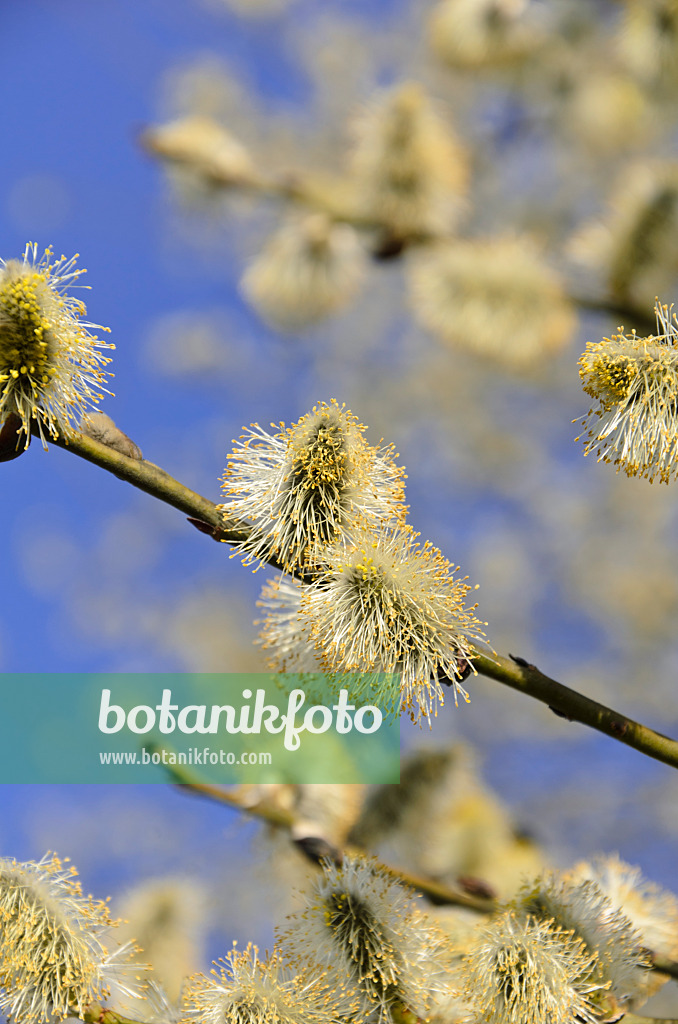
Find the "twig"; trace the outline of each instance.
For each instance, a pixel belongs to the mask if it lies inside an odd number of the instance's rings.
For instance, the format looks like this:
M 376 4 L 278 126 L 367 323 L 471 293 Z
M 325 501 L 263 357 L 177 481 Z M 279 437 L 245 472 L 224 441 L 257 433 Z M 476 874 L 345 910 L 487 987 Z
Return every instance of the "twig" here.
M 666 974 L 675 979 L 678 980 L 678 964 L 675 960 L 669 959 L 653 953 L 651 956 L 653 969 L 657 970 L 658 972 Z
M 181 766 L 164 766 L 177 788 L 191 794 L 203 797 L 256 817 L 274 826 L 290 830 L 296 821 L 292 812 L 262 802 L 251 805 L 244 803 L 237 793 L 201 782 L 187 769 Z M 475 896 L 460 889 L 447 886 L 422 876 L 384 865 L 388 872 L 409 887 L 422 893 L 433 905 L 457 905 L 488 914 L 495 913 L 502 908 L 502 902 L 491 897 Z M 649 951 L 651 969 L 678 979 L 678 962 L 663 957 Z M 339 864 L 346 855 L 364 855 L 366 850 L 348 845 L 334 858 Z M 629 1024 L 643 1024 L 653 1019 L 627 1014 L 623 1019 Z M 678 1021 L 666 1021 L 662 1024 L 678 1024 Z M 116 1022 L 105 1022 L 105 1024 L 116 1024 Z
M 83 1010 L 81 1018 L 75 1012 L 75 1017 L 89 1024 L 139 1024 L 138 1021 L 122 1016 L 115 1011 L 107 1008 L 99 1004 L 91 1003 Z
M 559 716 L 591 727 L 655 759 L 678 768 L 678 742 L 615 711 L 546 676 L 533 665 L 521 658 L 478 654 L 473 659 L 474 667 L 479 673 L 526 694 L 546 704 Z
M 223 532 L 223 539 L 235 544 L 245 540 L 248 534 L 247 525 L 226 520 L 213 502 L 186 487 L 161 468 L 144 459 L 133 459 L 78 431 L 71 431 L 67 437 L 53 437 L 49 439 L 51 443 L 94 464 L 184 513 L 206 522 L 216 530 Z M 37 428 L 31 432 L 37 436 Z
M 524 659 L 477 653 L 472 660 L 476 671 L 502 684 L 522 692 L 546 704 L 558 715 L 591 727 L 671 767 L 678 768 L 678 742 L 607 707 L 548 677 Z M 145 460 L 132 459 L 74 430 L 65 438 L 52 439 L 54 444 L 102 468 L 184 513 L 192 519 L 204 524 L 215 539 L 232 544 L 242 543 L 248 536 L 247 524 L 225 518 L 214 503 L 186 487 L 159 467 Z M 280 569 L 276 560 L 270 559 L 271 564 Z
M 251 172 L 234 178 L 233 174 L 213 166 L 207 167 L 188 153 L 182 155 L 170 148 L 157 137 L 153 129 L 141 131 L 138 139 L 140 146 L 150 155 L 174 166 L 192 169 L 212 188 L 230 191 L 237 189 L 246 193 L 256 193 L 263 197 L 298 203 L 318 212 L 324 213 L 334 221 L 350 223 L 361 229 L 377 229 L 383 226 L 383 222 L 370 216 L 361 214 L 352 203 L 337 199 L 337 182 L 332 183 L 334 187 L 324 187 L 301 173 L 294 171 L 278 174 L 267 174 L 261 171 Z
M 577 294 L 569 294 L 570 301 L 580 309 L 605 314 L 617 318 L 617 322 L 625 327 L 635 328 L 642 334 L 654 334 L 656 330 L 656 318 L 654 314 L 645 313 L 633 305 L 625 303 L 621 300 Z
M 342 197 L 341 178 L 332 183 L 315 182 L 313 178 L 296 171 L 285 174 L 269 175 L 259 172 L 236 182 L 229 173 L 220 174 L 217 167 L 198 171 L 214 187 L 231 191 L 235 188 L 291 203 L 297 203 L 312 210 L 323 213 L 335 222 L 349 224 L 359 230 L 379 233 L 382 237 L 373 253 L 375 259 L 396 258 L 404 254 L 409 248 L 449 241 L 460 241 L 459 236 L 445 231 L 422 231 L 410 233 L 405 237 L 395 237 L 388 221 L 360 212 L 353 203 Z M 589 310 L 616 317 L 643 333 L 652 334 L 656 326 L 654 314 L 648 314 L 624 299 L 603 295 L 588 295 L 571 292 L 567 297 L 573 306 L 581 310 Z M 200 161 L 187 154 L 181 155 L 169 152 L 151 130 L 140 133 L 139 143 L 150 155 L 175 165 L 200 168 Z
M 236 792 L 231 792 L 212 785 L 200 782 L 191 772 L 182 766 L 166 765 L 165 769 L 176 787 L 186 792 L 220 803 L 238 811 L 252 815 L 275 827 L 291 830 L 297 820 L 292 812 L 262 802 L 253 805 L 245 804 Z M 389 873 L 411 888 L 421 892 L 435 905 L 458 905 L 483 913 L 490 913 L 496 909 L 497 903 L 493 898 L 476 896 L 415 874 L 386 866 Z M 341 851 L 342 855 L 365 855 L 365 851 L 355 846 L 347 846 Z

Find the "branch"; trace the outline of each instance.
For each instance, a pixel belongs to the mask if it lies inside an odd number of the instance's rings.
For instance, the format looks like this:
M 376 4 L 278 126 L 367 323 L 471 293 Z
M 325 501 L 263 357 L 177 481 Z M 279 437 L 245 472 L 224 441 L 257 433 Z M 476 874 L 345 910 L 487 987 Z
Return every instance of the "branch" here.
M 211 187 L 231 192 L 237 188 L 246 193 L 254 193 L 263 197 L 298 203 L 314 211 L 324 213 L 334 222 L 347 223 L 364 230 L 375 230 L 385 226 L 382 220 L 361 213 L 344 193 L 341 179 L 323 182 L 297 171 L 269 175 L 259 170 L 236 177 L 227 169 L 222 171 L 216 166 L 205 166 L 199 155 L 178 152 L 157 137 L 153 128 L 142 131 L 138 138 L 140 146 L 150 155 L 174 166 L 192 169 Z
M 258 818 L 275 827 L 280 827 L 291 831 L 296 819 L 291 812 L 264 802 L 254 805 L 245 804 L 236 792 L 225 790 L 213 785 L 200 782 L 191 771 L 181 766 L 164 766 L 177 788 L 190 794 L 200 796 Z M 423 894 L 433 905 L 452 905 L 463 906 L 481 913 L 492 914 L 503 908 L 501 902 L 490 896 L 475 896 L 460 889 L 444 885 L 425 877 L 383 865 L 389 873 L 409 887 Z M 678 979 L 678 963 L 649 951 L 651 969 Z M 344 856 L 364 855 L 366 851 L 357 847 L 348 845 L 341 851 L 334 851 L 331 859 L 340 864 Z M 629 1024 L 644 1024 L 652 1019 L 628 1014 L 623 1018 Z M 665 1021 L 661 1024 L 678 1024 L 678 1021 Z M 114 1020 L 103 1024 L 117 1024 Z M 302 850 L 306 850 L 302 842 Z
M 475 671 L 511 688 L 518 690 L 544 703 L 558 716 L 589 726 L 671 767 L 678 768 L 678 742 L 639 723 L 549 678 L 524 659 L 479 653 L 472 659 Z M 233 544 L 243 543 L 249 532 L 247 524 L 225 518 L 213 502 L 190 490 L 159 467 L 145 460 L 132 459 L 75 430 L 65 438 L 55 438 L 52 443 L 102 468 L 184 513 L 201 529 L 217 540 Z M 271 558 L 269 563 L 280 570 L 281 565 Z
M 653 953 L 651 955 L 653 969 L 661 973 L 667 974 L 674 979 L 678 980 L 678 962 Z
M 78 1018 L 88 1024 L 139 1024 L 138 1021 L 122 1016 L 113 1010 L 107 1008 L 99 1004 L 93 1003 L 87 1006 L 82 1012 L 82 1016 Z M 75 1013 L 76 1018 L 79 1016 Z
M 234 180 L 233 175 L 214 168 L 201 168 L 199 159 L 187 153 L 181 155 L 163 145 L 150 129 L 141 133 L 139 140 L 141 147 L 153 157 L 175 165 L 195 168 L 211 186 L 231 191 L 237 189 L 286 202 L 296 203 L 321 213 L 337 223 L 347 223 L 359 230 L 376 232 L 380 236 L 371 252 L 375 260 L 401 257 L 409 248 L 444 241 L 459 240 L 459 236 L 445 231 L 422 230 L 402 236 L 394 235 L 392 227 L 387 220 L 361 213 L 345 190 L 346 180 L 341 178 L 326 181 L 314 178 L 299 171 L 267 175 L 260 171 L 240 180 Z M 572 305 L 582 310 L 590 310 L 619 318 L 643 334 L 653 334 L 656 326 L 655 317 L 620 297 L 571 293 L 567 296 Z
M 172 477 L 163 469 L 144 459 L 131 458 L 104 444 L 78 431 L 70 431 L 67 437 L 50 437 L 51 443 L 94 464 L 184 513 L 208 524 L 216 531 L 223 534 L 223 539 L 235 544 L 246 539 L 249 531 L 247 525 L 225 519 L 213 502 L 191 490 Z M 37 427 L 31 432 L 38 437 Z
M 657 328 L 655 314 L 649 314 L 631 304 L 618 299 L 592 296 L 586 296 L 582 294 L 570 294 L 569 298 L 572 303 L 582 310 L 587 310 L 615 317 L 618 323 L 623 323 L 625 327 L 634 328 L 642 335 L 653 335 Z
M 477 654 L 472 661 L 477 672 L 545 703 L 556 715 L 591 727 L 653 758 L 673 767 L 678 767 L 678 742 L 617 712 L 554 680 L 540 672 L 534 665 L 519 657 Z
M 273 826 L 291 831 L 297 819 L 292 812 L 271 805 L 264 802 L 254 805 L 245 804 L 237 793 L 201 782 L 186 767 L 175 765 L 164 765 L 165 769 L 176 787 L 194 795 L 200 796 L 258 818 Z M 490 913 L 497 909 L 497 901 L 490 897 L 476 896 L 459 889 L 443 885 L 433 880 L 408 872 L 386 866 L 389 873 L 409 887 L 423 893 L 434 905 L 456 905 L 463 906 L 481 913 Z M 345 855 L 353 856 L 366 854 L 364 850 L 354 846 L 347 846 L 341 851 L 332 850 L 328 843 L 326 852 L 339 863 Z M 303 839 L 299 844 L 305 853 Z M 319 858 L 311 858 L 317 862 Z

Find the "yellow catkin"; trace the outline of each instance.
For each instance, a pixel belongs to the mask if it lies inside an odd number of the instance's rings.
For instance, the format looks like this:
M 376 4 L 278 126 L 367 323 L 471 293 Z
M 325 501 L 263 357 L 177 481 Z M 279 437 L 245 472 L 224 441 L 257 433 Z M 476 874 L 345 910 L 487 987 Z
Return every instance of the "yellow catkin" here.
M 579 361 L 579 371 L 584 391 L 596 401 L 581 422 L 586 433 L 585 454 L 595 453 L 599 460 L 611 463 L 631 476 L 645 477 L 651 481 L 657 477 L 667 483 L 678 476 L 678 326 L 671 309 L 656 302 L 657 334 L 649 337 L 620 333 L 597 343 L 589 342 Z
M 31 421 L 36 420 L 40 436 L 56 436 L 81 417 L 86 408 L 94 406 L 103 396 L 104 383 L 108 375 L 104 368 L 111 360 L 100 350 L 114 347 L 90 333 L 88 329 L 96 326 L 82 319 L 87 310 L 83 302 L 69 294 L 68 290 L 84 271 L 75 269 L 75 258 L 52 261 L 52 252 L 48 248 L 38 260 L 37 245 L 28 244 L 22 260 L 0 261 L 0 422 L 10 414 L 17 414 L 28 437 Z

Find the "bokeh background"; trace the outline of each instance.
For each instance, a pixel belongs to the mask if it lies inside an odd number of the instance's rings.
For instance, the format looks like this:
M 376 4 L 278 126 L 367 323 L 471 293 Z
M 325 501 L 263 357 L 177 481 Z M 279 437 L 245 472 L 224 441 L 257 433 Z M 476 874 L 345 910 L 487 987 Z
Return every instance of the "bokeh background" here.
M 583 455 L 574 421 L 588 410 L 575 363 L 585 344 L 617 328 L 617 314 L 580 309 L 579 328 L 559 354 L 519 373 L 442 343 L 416 324 L 408 308 L 401 262 L 374 262 L 356 303 L 342 314 L 291 337 L 267 327 L 239 290 L 239 278 L 279 219 L 278 204 L 238 194 L 197 202 L 175 188 L 138 140 L 147 126 L 198 110 L 226 123 L 266 168 L 335 170 L 346 148 L 346 120 L 378 89 L 413 78 L 435 95 L 472 153 L 472 180 L 464 226 L 466 235 L 532 230 L 575 292 L 583 280 L 568 264 L 568 240 L 585 219 L 603 212 L 610 179 L 632 161 L 675 157 L 675 112 L 666 96 L 612 140 L 578 123 L 572 94 L 597 65 L 589 59 L 596 39 L 611 39 L 622 15 L 620 3 L 536 3 L 544 30 L 559 35 L 558 80 L 446 67 L 432 53 L 425 27 L 431 5 L 416 0 L 58 0 L 0 3 L 0 50 L 3 72 L 0 255 L 18 257 L 28 240 L 80 258 L 87 274 L 89 319 L 112 328 L 115 380 L 104 408 L 152 461 L 214 500 L 232 440 L 247 423 L 294 422 L 318 400 L 345 402 L 369 428 L 368 439 L 393 441 L 408 472 L 410 521 L 480 586 L 479 607 L 495 649 L 526 657 L 554 677 L 669 734 L 678 735 L 678 525 L 676 486 L 629 479 Z M 0 671 L 11 672 L 258 670 L 255 603 L 263 580 L 186 524 L 182 516 L 67 453 L 33 444 L 25 456 L 1 467 L 2 599 L 0 603 Z M 230 812 L 164 787 L 1 787 L 0 839 L 3 855 L 37 859 L 49 848 L 74 859 L 87 890 L 118 899 L 143 880 L 172 877 L 200 884 L 210 908 L 199 945 L 202 966 L 236 940 L 270 943 L 279 880 L 260 828 Z M 674 891 L 678 787 L 674 773 L 485 679 L 470 679 L 471 705 L 445 708 L 431 731 L 403 727 L 406 749 L 466 742 L 477 749 L 483 776 L 556 865 L 613 850 Z

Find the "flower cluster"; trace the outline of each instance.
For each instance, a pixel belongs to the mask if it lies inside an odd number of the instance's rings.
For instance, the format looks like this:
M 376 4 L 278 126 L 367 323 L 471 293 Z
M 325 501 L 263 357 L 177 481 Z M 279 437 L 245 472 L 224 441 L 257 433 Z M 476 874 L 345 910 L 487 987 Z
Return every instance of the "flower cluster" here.
M 368 445 L 364 438 L 365 427 L 347 410 L 334 401 L 329 404 L 321 403 L 289 428 L 282 424 L 276 434 L 271 435 L 255 424 L 245 434 L 230 457 L 223 479 L 223 492 L 232 499 L 220 507 L 226 514 L 253 522 L 252 530 L 244 546 L 247 562 L 277 560 L 286 571 L 316 563 L 323 547 L 337 540 L 360 522 L 379 523 L 382 519 L 403 518 L 403 471 L 396 466 L 392 447 L 378 448 Z
M 372 447 L 364 440 L 364 426 L 335 401 L 319 405 L 294 425 L 271 436 L 254 424 L 231 455 L 223 480 L 223 492 L 232 499 L 220 507 L 227 516 L 251 522 L 250 533 L 240 548 L 247 562 L 275 562 L 287 573 L 303 574 L 303 582 L 283 578 L 264 587 L 261 604 L 266 610 L 261 640 L 271 656 L 271 667 L 279 671 L 324 671 L 332 675 L 357 674 L 351 692 L 355 698 L 379 685 L 379 675 L 401 675 L 399 703 L 416 720 L 431 717 L 444 702 L 443 679 L 453 688 L 454 699 L 469 699 L 460 682 L 466 673 L 474 642 L 482 638 L 482 626 L 465 602 L 471 586 L 431 543 L 419 544 L 416 533 L 405 523 L 403 472 L 395 465 L 393 448 Z
M 558 277 L 544 262 L 537 248 L 529 238 L 517 237 L 449 241 L 430 247 L 413 262 L 410 277 L 413 311 L 424 326 L 445 342 L 520 370 L 562 349 L 572 335 L 576 318 Z
M 363 995 L 365 1012 L 378 1007 L 380 1020 L 389 1020 L 396 1007 L 404 1007 L 420 1018 L 429 1016 L 432 999 L 448 989 L 452 976 L 453 952 L 444 935 L 419 912 L 410 892 L 375 862 L 362 858 L 347 858 L 339 868 L 326 863 L 322 875 L 306 898 L 306 905 L 290 919 L 290 925 L 282 937 L 282 947 L 296 963 L 314 963 L 331 977 L 348 978 Z
M 613 1000 L 614 1008 L 629 1008 L 643 991 L 650 963 L 644 950 L 642 937 L 625 914 L 611 902 L 594 881 L 584 880 L 576 883 L 548 873 L 526 885 L 518 895 L 514 904 L 517 914 L 522 917 L 526 915 L 548 923 L 556 922 L 559 927 L 569 932 L 582 941 L 593 959 L 591 977 L 598 987 L 599 994 L 593 1001 L 602 999 L 608 1006 Z
M 187 1011 L 184 1019 L 197 1024 L 264 1024 L 337 1024 L 356 1014 L 356 999 L 340 985 L 331 986 L 317 973 L 313 975 L 292 970 L 277 952 L 261 961 L 256 947 L 249 945 L 244 951 L 232 950 L 217 966 L 211 977 L 200 974 L 191 978 L 183 998 Z
M 241 285 L 243 293 L 266 321 L 279 330 L 290 333 L 301 330 L 344 307 L 357 293 L 366 275 L 366 254 L 355 229 L 347 224 L 337 224 L 321 212 L 288 221 L 269 241 L 262 253 L 258 255 L 244 274 Z
M 471 935 L 461 972 L 463 993 L 474 1019 L 494 1024 L 517 1024 L 528 1019 L 536 1024 L 567 1024 L 574 1020 L 589 1022 L 615 1020 L 643 1003 L 663 981 L 650 967 L 651 963 L 645 943 L 659 926 L 666 948 L 675 948 L 676 935 L 675 899 L 641 879 L 640 872 L 614 858 L 600 858 L 593 864 L 581 864 L 566 874 L 544 873 L 522 887 L 517 896 Z M 661 906 L 660 895 L 665 895 L 674 913 L 670 926 Z M 644 932 L 636 926 L 640 917 Z
M 406 80 L 374 92 L 347 124 L 351 144 L 338 169 L 326 172 L 306 167 L 292 173 L 279 171 L 261 154 L 258 160 L 218 121 L 199 112 L 147 129 L 141 139 L 148 150 L 163 161 L 185 199 L 210 202 L 237 189 L 286 204 L 281 221 L 242 275 L 239 290 L 266 323 L 281 333 L 292 334 L 310 329 L 326 318 L 347 309 L 369 277 L 368 253 L 378 261 L 424 252 L 420 271 L 414 270 L 415 315 L 443 341 L 457 342 L 524 369 L 536 357 L 554 354 L 572 335 L 575 318 L 558 276 L 526 242 L 496 237 L 483 242 L 457 236 L 470 205 L 471 153 L 452 125 L 450 112 L 418 81 Z M 546 40 L 537 15 L 527 0 L 438 0 L 429 17 L 431 45 L 444 61 L 458 68 L 496 67 L 523 63 Z M 626 81 L 606 80 L 584 95 L 578 79 L 588 85 L 591 69 L 561 92 L 583 94 L 565 118 L 569 126 L 579 117 L 583 132 L 599 142 L 605 133 L 624 141 L 644 110 L 642 99 Z M 550 75 L 561 81 L 567 73 L 552 68 Z M 611 106 L 620 111 L 618 118 L 608 117 Z M 197 111 L 205 105 L 196 99 Z
M 144 135 L 143 141 L 147 147 L 186 175 L 191 175 L 198 184 L 223 187 L 250 184 L 256 177 L 252 159 L 245 147 L 220 124 L 209 117 L 193 115 L 148 130 Z
M 493 1024 L 523 1024 L 526 1020 L 538 1024 L 570 1024 L 574 1019 L 593 1024 L 597 1016 L 589 996 L 599 988 L 592 979 L 595 961 L 582 942 L 571 933 L 550 923 L 530 917 L 520 918 L 509 911 L 494 920 L 479 932 L 464 962 L 464 993 L 475 1014 L 474 1019 Z
M 0 260 L 0 422 L 14 413 L 29 439 L 31 422 L 35 420 L 44 443 L 45 432 L 56 437 L 102 398 L 103 385 L 107 375 L 103 368 L 111 360 L 99 350 L 113 347 L 90 333 L 88 328 L 98 327 L 82 319 L 87 310 L 83 302 L 69 294 L 68 290 L 84 271 L 75 267 L 76 256 L 52 261 L 52 251 L 48 248 L 39 259 L 37 245 L 28 243 L 22 260 Z
M 312 584 L 302 587 L 278 585 L 265 591 L 268 613 L 263 632 L 264 643 L 273 649 L 273 664 L 279 668 L 293 665 L 299 670 L 310 670 L 312 654 L 327 672 L 362 673 L 362 687 L 373 685 L 373 673 L 400 673 L 400 703 L 413 719 L 429 718 L 445 700 L 440 678 L 444 675 L 453 688 L 454 697 L 469 700 L 460 680 L 460 666 L 473 655 L 472 639 L 481 639 L 482 632 L 473 610 L 464 603 L 470 588 L 465 580 L 454 576 L 455 570 L 433 544 L 418 545 L 415 533 L 407 526 L 397 529 L 384 526 L 377 531 L 357 530 L 347 540 L 324 549 L 322 569 Z
M 513 896 L 526 877 L 537 875 L 545 866 L 544 855 L 535 839 L 518 830 L 512 816 L 494 792 L 482 781 L 475 753 L 465 744 L 448 742 L 444 748 L 426 748 L 410 754 L 401 760 L 399 786 L 385 785 L 371 790 L 359 818 L 351 831 L 352 841 L 361 848 L 385 854 L 392 863 L 405 864 L 417 875 L 435 878 L 444 884 L 455 885 L 459 878 L 478 878 L 501 898 Z
M 524 59 L 540 41 L 539 32 L 526 16 L 528 5 L 525 0 L 441 0 L 433 9 L 429 23 L 430 44 L 440 58 L 451 66 L 460 68 L 499 67 Z
M 399 238 L 439 233 L 448 229 L 460 211 L 468 180 L 467 158 L 461 145 L 440 117 L 421 86 L 412 82 L 406 82 L 376 98 L 354 125 L 356 143 L 352 158 L 352 177 L 361 214 L 378 222 Z
M 209 974 L 191 975 L 175 1001 L 156 981 L 147 985 L 148 1005 L 141 1008 L 137 1018 L 155 1024 L 406 1024 L 425 1019 L 433 1024 L 572 1024 L 602 1024 L 639 1007 L 665 979 L 657 972 L 650 972 L 651 958 L 643 942 L 657 938 L 656 950 L 674 951 L 678 942 L 678 921 L 675 898 L 643 880 L 638 871 L 615 858 L 600 858 L 564 874 L 544 873 L 525 885 L 510 903 L 497 906 L 495 914 L 450 932 L 421 907 L 413 893 L 389 870 L 367 855 L 344 855 L 337 864 L 326 861 L 287 923 L 272 953 L 262 957 L 251 943 L 242 952 L 234 946 Z M 74 872 L 52 855 L 37 863 L 0 860 L 0 1009 L 16 1024 L 39 1024 L 74 1016 L 86 1021 L 103 1019 L 101 1004 L 115 981 L 115 995 L 139 1000 L 147 995 L 122 981 L 132 954 L 131 943 L 110 953 L 102 941 L 112 925 L 106 904 L 83 896 Z M 109 1016 L 119 1019 L 118 1006 Z
M 651 481 L 656 477 L 667 483 L 678 475 L 678 322 L 670 309 L 656 301 L 657 334 L 646 338 L 620 333 L 597 343 L 589 343 L 579 362 L 583 389 L 598 402 L 581 421 L 588 434 L 585 453 L 595 452 L 599 459 L 612 463 L 631 476 L 647 477 Z
M 570 245 L 572 255 L 586 267 L 602 275 L 613 299 L 639 310 L 652 302 L 655 296 L 673 288 L 678 267 L 678 162 L 673 160 L 636 162 L 623 171 L 611 194 L 608 211 L 602 218 L 586 224 L 577 231 Z
M 674 0 L 626 0 L 618 35 L 618 47 L 623 61 L 637 78 L 645 85 L 666 93 L 675 88 L 676 80 L 676 58 L 678 54 L 678 8 Z
M 106 904 L 83 896 L 73 868 L 66 867 L 56 856 L 48 856 L 39 862 L 20 863 L 6 859 L 0 860 L 0 1009 L 12 1020 L 25 1024 L 43 1024 L 44 1020 L 63 1019 L 70 1015 L 81 1016 L 89 1003 L 105 997 L 112 982 L 116 981 L 120 990 L 131 996 L 137 994 L 120 980 L 132 951 L 131 946 L 120 946 L 110 954 L 103 940 L 113 924 Z
M 594 882 L 605 897 L 616 907 L 621 908 L 631 925 L 641 936 L 643 945 L 657 954 L 675 959 L 678 954 L 678 901 L 673 894 L 644 879 L 639 868 L 628 865 L 617 856 L 598 857 L 591 862 L 581 862 L 565 875 L 567 881 L 578 883 L 588 880 Z

